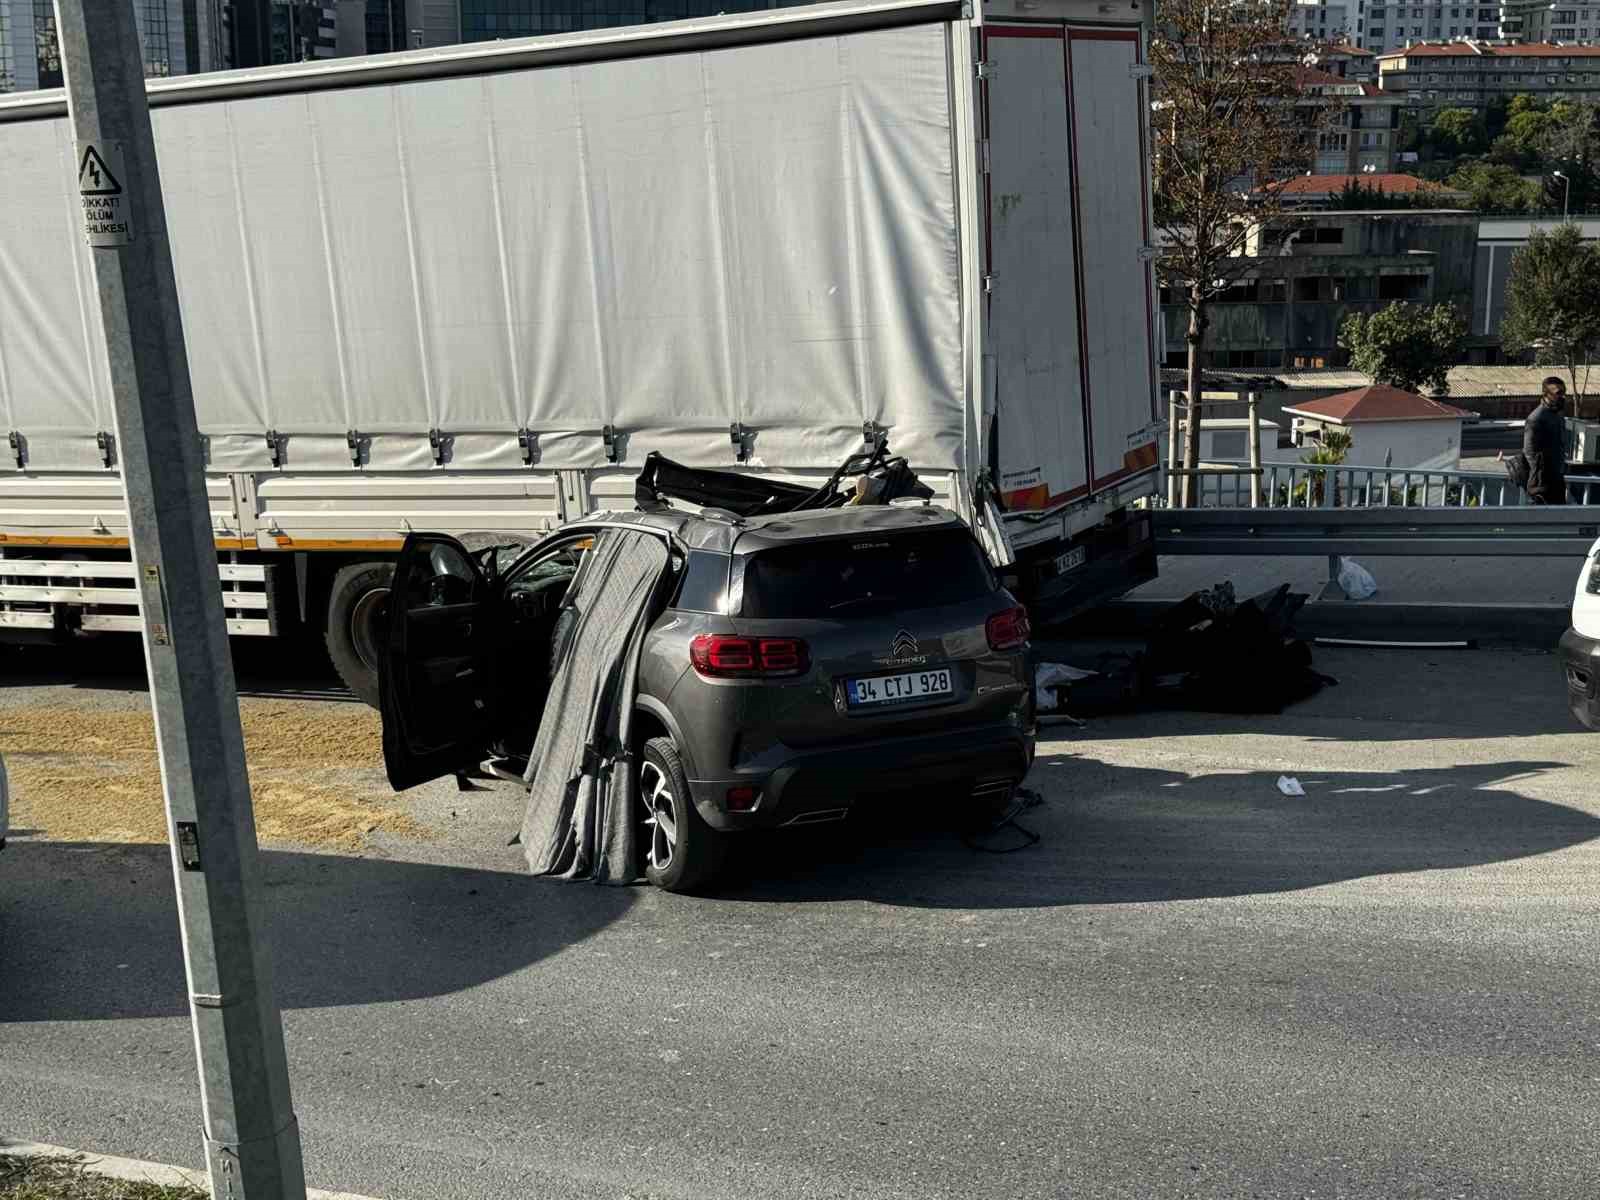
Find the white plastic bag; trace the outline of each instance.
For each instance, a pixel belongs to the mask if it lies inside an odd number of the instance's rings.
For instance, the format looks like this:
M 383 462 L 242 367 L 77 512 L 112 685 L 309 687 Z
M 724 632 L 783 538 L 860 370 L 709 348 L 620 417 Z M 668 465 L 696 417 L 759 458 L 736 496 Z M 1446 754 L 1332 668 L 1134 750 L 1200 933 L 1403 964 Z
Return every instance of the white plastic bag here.
M 1076 668 L 1066 664 L 1050 663 L 1039 663 L 1036 672 L 1036 707 L 1039 712 L 1052 712 L 1059 708 L 1059 701 L 1055 690 L 1058 686 L 1094 677 L 1097 672 Z
M 1338 584 L 1348 600 L 1363 600 L 1369 598 L 1377 592 L 1377 585 L 1373 576 L 1363 567 L 1352 559 L 1341 557 L 1337 577 Z

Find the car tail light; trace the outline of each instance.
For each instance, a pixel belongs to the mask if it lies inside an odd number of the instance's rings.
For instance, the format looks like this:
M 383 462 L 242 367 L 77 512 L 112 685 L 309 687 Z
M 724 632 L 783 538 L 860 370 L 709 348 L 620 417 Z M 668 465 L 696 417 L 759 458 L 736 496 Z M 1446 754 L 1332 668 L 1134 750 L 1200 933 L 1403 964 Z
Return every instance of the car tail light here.
M 727 789 L 726 796 L 726 804 L 729 811 L 744 812 L 755 810 L 760 794 L 758 789 L 752 786 L 741 786 Z
M 1032 630 L 1025 607 L 1017 606 L 988 617 L 986 630 L 989 645 L 992 650 L 1001 651 L 1016 649 L 1026 643 Z
M 725 635 L 700 635 L 693 639 L 690 650 L 691 664 L 700 675 L 712 677 L 745 677 L 752 678 L 797 675 L 809 670 L 809 652 L 805 641 L 789 638 L 753 638 Z

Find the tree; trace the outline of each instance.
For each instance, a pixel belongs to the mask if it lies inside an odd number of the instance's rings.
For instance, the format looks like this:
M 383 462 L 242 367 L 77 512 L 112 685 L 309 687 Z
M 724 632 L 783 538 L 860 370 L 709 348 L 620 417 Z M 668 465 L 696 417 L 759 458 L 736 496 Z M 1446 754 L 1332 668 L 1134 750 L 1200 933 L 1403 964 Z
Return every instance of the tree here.
M 1483 121 L 1471 108 L 1447 108 L 1439 111 L 1433 120 L 1429 132 L 1429 137 L 1439 155 L 1452 158 L 1467 154 L 1478 153 L 1486 144 L 1486 128 Z
M 1376 381 L 1409 391 L 1429 390 L 1437 394 L 1447 391 L 1447 371 L 1460 357 L 1468 331 L 1467 320 L 1456 307 L 1448 304 L 1425 306 L 1402 302 L 1389 305 L 1371 314 L 1351 313 L 1339 330 L 1339 345 L 1350 353 L 1352 365 Z
M 1386 197 L 1381 185 L 1366 184 L 1357 178 L 1351 178 L 1339 192 L 1330 198 L 1327 207 L 1334 211 L 1369 211 L 1382 209 L 1407 207 L 1410 196 Z
M 1286 3 L 1281 0 L 1164 0 L 1149 53 L 1155 70 L 1155 183 L 1158 222 L 1167 243 L 1159 268 L 1164 284 L 1183 296 L 1189 317 L 1187 334 L 1189 415 L 1183 461 L 1193 471 L 1199 460 L 1202 355 L 1208 326 L 1207 305 L 1253 265 L 1244 254 L 1254 232 L 1278 209 L 1282 178 L 1305 170 L 1318 134 L 1297 112 L 1296 58 L 1285 50 Z M 1324 119 L 1334 105 L 1310 108 L 1312 122 Z M 1183 476 L 1184 504 L 1192 497 L 1194 476 Z
M 1421 187 L 1416 192 L 1389 193 L 1379 184 L 1368 183 L 1357 177 L 1351 177 L 1339 192 L 1331 196 L 1326 206 L 1329 211 L 1374 211 L 1440 207 L 1438 189 L 1430 186 Z
M 1600 197 L 1600 109 L 1589 103 L 1562 101 L 1551 106 L 1543 136 L 1544 204 L 1549 211 L 1589 211 Z M 1556 178 L 1552 172 L 1560 170 L 1564 178 Z
M 1565 222 L 1553 229 L 1534 229 L 1526 245 L 1513 255 L 1506 291 L 1506 312 L 1500 328 L 1502 346 L 1508 353 L 1534 352 L 1538 362 L 1563 365 L 1568 372 L 1576 415 L 1585 416 L 1591 355 L 1600 347 L 1600 247 L 1584 241 L 1579 224 Z
M 1550 113 L 1530 97 L 1518 96 L 1512 99 L 1504 133 L 1496 138 L 1491 148 L 1490 157 L 1492 161 L 1521 170 L 1538 170 L 1542 164 L 1551 120 Z
M 1353 437 L 1350 431 L 1325 427 L 1316 446 L 1302 457 L 1302 462 L 1311 465 L 1322 465 L 1335 466 L 1343 464 L 1353 444 Z
M 1542 185 L 1524 179 L 1510 167 L 1498 164 L 1475 162 L 1460 167 L 1448 179 L 1449 187 L 1467 194 L 1474 209 L 1481 212 L 1496 212 L 1517 213 L 1536 210 L 1542 202 Z
M 1503 94 L 1498 94 L 1490 98 L 1485 108 L 1484 124 L 1486 141 L 1490 143 L 1504 132 L 1505 124 L 1510 114 L 1510 99 Z

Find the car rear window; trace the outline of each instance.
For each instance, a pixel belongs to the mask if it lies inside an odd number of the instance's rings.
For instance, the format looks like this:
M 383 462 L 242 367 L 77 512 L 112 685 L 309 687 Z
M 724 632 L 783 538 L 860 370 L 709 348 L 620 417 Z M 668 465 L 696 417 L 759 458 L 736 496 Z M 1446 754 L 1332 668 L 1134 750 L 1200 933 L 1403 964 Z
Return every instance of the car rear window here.
M 957 603 L 985 596 L 997 590 L 997 582 L 979 546 L 966 530 L 952 529 L 823 541 L 765 551 L 752 556 L 744 570 L 741 615 L 756 618 L 819 618 L 863 615 Z

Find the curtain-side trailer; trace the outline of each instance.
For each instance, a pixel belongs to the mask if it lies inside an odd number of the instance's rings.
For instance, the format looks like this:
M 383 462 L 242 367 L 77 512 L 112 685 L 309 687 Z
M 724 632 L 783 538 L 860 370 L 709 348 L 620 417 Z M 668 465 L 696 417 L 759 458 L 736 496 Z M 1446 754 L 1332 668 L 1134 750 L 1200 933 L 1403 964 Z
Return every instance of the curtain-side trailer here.
M 974 525 L 1014 583 L 1046 615 L 1063 615 L 1154 576 L 1150 522 L 1136 502 L 1153 493 L 1158 424 L 1146 127 L 1145 4 L 1028 0 L 1028 6 L 873 0 L 158 81 L 148 88 L 231 633 L 321 632 L 346 683 L 370 700 L 391 560 L 410 529 L 535 534 L 594 508 L 632 506 L 632 477 L 652 449 L 684 463 L 816 480 L 880 437 Z M 0 637 L 50 639 L 138 628 L 133 573 L 89 254 L 80 229 L 74 147 L 62 92 L 0 97 Z

